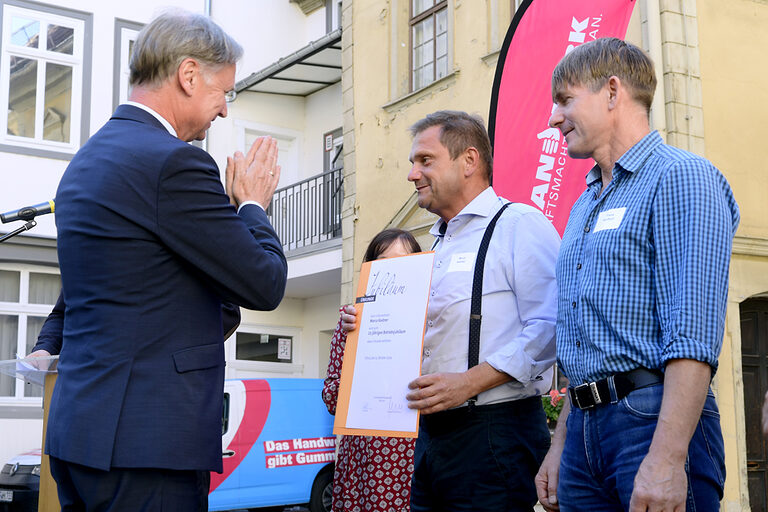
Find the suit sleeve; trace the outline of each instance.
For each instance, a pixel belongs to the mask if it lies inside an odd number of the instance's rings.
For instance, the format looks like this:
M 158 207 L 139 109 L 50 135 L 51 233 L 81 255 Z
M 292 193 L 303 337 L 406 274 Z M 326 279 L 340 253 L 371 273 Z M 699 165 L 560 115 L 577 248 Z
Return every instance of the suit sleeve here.
M 222 313 L 222 331 L 224 334 L 224 340 L 228 339 L 236 330 L 240 324 L 241 318 L 240 308 L 232 303 L 224 302 L 221 307 Z
M 278 306 L 284 294 L 287 276 L 287 264 L 281 244 L 264 211 L 256 205 L 246 205 L 237 213 L 224 192 L 218 169 L 209 155 L 198 148 L 188 145 L 174 151 L 165 162 L 158 184 L 156 221 L 157 234 L 170 249 L 200 273 L 222 300 L 254 310 L 271 310 Z
M 58 355 L 61 351 L 63 336 L 63 328 L 65 305 L 61 291 L 56 302 L 56 303 L 44 323 L 38 336 L 37 341 L 31 352 L 39 350 L 45 350 L 52 355 Z

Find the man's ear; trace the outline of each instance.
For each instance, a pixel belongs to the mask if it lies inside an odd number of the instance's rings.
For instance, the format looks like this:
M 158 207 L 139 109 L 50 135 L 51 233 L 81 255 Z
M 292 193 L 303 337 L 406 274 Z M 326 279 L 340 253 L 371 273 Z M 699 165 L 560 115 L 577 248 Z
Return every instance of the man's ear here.
M 180 63 L 177 74 L 180 87 L 190 97 L 199 85 L 199 83 L 202 78 L 200 64 L 195 59 L 187 58 Z
M 609 111 L 617 106 L 618 99 L 620 94 L 626 94 L 626 89 L 619 78 L 615 76 L 611 76 L 606 84 L 605 89 L 608 95 L 608 105 Z
M 464 176 L 468 178 L 474 174 L 474 173 L 479 172 L 479 160 L 480 158 L 478 150 L 474 147 L 470 146 L 464 152 L 461 157 L 463 160 L 465 165 L 464 168 Z

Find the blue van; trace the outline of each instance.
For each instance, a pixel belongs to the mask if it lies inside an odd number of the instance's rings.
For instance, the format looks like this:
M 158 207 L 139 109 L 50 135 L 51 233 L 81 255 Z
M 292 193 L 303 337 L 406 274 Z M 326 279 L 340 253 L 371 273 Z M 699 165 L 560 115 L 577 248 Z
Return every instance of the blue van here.
M 211 473 L 211 491 L 209 495 L 209 510 L 215 511 L 308 504 L 310 512 L 329 512 L 331 508 L 332 486 L 335 458 L 335 437 L 332 433 L 333 417 L 328 412 L 321 398 L 323 381 L 319 379 L 245 379 L 225 381 L 222 442 L 224 470 L 222 474 Z

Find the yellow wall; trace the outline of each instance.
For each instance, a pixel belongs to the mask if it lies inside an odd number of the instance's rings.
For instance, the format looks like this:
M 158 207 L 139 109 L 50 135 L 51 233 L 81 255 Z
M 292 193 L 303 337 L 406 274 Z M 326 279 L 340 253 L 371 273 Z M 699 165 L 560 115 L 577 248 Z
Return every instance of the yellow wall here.
M 387 2 L 371 0 L 353 2 L 354 54 L 353 58 L 356 201 L 357 213 L 354 239 L 355 271 L 357 271 L 365 248 L 372 237 L 389 223 L 414 192 L 414 186 L 406 180 L 410 167 L 408 157 L 411 145 L 409 126 L 430 112 L 441 109 L 455 109 L 480 114 L 487 122 L 491 90 L 498 51 L 510 21 L 508 1 L 482 2 L 475 0 L 448 0 L 449 26 L 461 27 L 460 39 L 454 38 L 451 44 L 453 73 L 415 93 L 408 93 L 408 0 L 394 0 Z M 498 44 L 492 49 L 494 23 Z M 349 297 L 352 288 L 347 286 L 341 295 Z M 495 3 L 497 7 L 493 13 L 490 5 Z
M 705 144 L 706 155 L 727 177 L 740 208 L 741 218 L 732 260 L 726 329 L 715 386 L 719 402 L 726 452 L 727 478 L 722 510 L 733 511 L 749 510 L 746 464 L 746 443 L 743 386 L 741 364 L 740 303 L 754 295 L 768 292 L 768 168 L 768 146 L 765 142 L 764 127 L 768 112 L 766 97 L 768 74 L 764 52 L 768 44 L 768 3 L 754 0 L 699 0 L 696 5 L 700 58 Z
M 765 52 L 768 47 L 768 3 L 752 0 L 698 0 L 697 5 L 706 146 L 706 155 L 728 178 L 741 209 L 740 235 L 768 239 L 768 147 L 766 143 L 765 126 L 768 115 L 768 70 Z

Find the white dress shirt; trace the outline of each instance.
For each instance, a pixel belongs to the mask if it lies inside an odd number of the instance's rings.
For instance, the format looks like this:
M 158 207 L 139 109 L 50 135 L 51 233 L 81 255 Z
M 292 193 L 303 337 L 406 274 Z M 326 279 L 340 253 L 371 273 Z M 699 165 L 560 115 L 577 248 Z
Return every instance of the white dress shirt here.
M 516 203 L 509 206 L 499 219 L 490 242 L 484 269 L 479 363 L 487 362 L 494 368 L 511 376 L 514 380 L 479 394 L 477 405 L 505 402 L 545 393 L 550 388 L 555 357 L 555 331 L 557 307 L 555 268 L 560 239 L 555 229 L 539 210 L 527 205 Z M 449 221 L 444 236 L 440 237 L 439 229 L 443 221 L 439 220 L 429 231 L 437 237 L 424 343 L 422 374 L 442 372 L 463 372 L 467 370 L 468 338 L 471 295 L 475 259 L 485 230 L 491 219 L 507 200 L 500 199 L 490 186 L 468 204 L 457 216 Z

